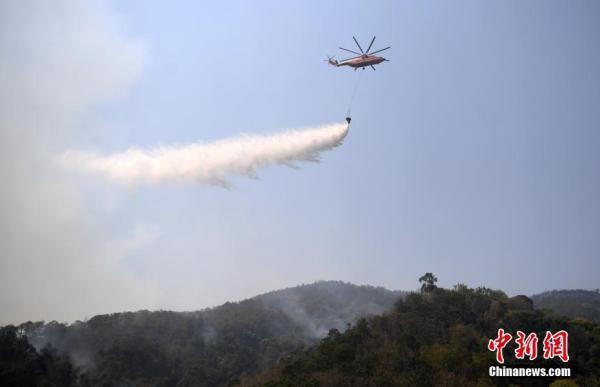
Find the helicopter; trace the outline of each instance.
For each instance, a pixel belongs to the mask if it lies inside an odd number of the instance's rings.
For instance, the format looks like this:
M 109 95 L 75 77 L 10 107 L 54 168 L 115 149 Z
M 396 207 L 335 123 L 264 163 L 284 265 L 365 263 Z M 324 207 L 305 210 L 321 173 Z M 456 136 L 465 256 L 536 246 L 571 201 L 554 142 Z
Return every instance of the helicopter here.
M 328 57 L 327 62 L 331 65 L 338 67 L 345 66 L 353 67 L 355 71 L 359 68 L 365 69 L 365 67 L 370 66 L 374 70 L 376 70 L 374 66 L 388 60 L 382 57 L 374 55 L 375 54 L 391 48 L 390 46 L 373 52 L 369 52 L 376 38 L 375 35 L 373 38 L 366 51 L 364 51 L 354 36 L 353 38 L 361 53 L 341 47 L 339 49 L 358 55 L 358 56 L 339 61 L 331 57 Z

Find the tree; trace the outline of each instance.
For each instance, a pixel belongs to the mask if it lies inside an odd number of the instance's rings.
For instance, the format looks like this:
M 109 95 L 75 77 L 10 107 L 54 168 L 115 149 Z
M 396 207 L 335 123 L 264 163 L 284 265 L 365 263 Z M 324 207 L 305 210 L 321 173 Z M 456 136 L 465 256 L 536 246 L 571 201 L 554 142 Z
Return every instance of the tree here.
M 531 306 L 525 297 L 507 298 L 503 292 L 486 288 L 477 291 L 458 285 L 459 292 L 436 287 L 429 293 L 413 292 L 399 300 L 395 308 L 381 315 L 369 317 L 342 333 L 334 331 L 316 347 L 301 350 L 282 360 L 277 366 L 240 382 L 243 387 L 340 386 L 380 386 L 409 385 L 432 386 L 468 386 L 519 385 L 546 386 L 551 383 L 552 387 L 600 386 L 600 326 L 590 321 L 578 323 L 533 309 L 523 310 L 524 305 Z M 548 378 L 539 381 L 514 377 L 509 380 L 493 380 L 488 377 L 489 365 L 495 363 L 494 354 L 488 350 L 488 339 L 496 335 L 498 326 L 504 326 L 513 333 L 520 329 L 542 335 L 548 330 L 553 331 L 564 328 L 569 329 L 569 348 L 575 348 L 577 359 L 568 364 L 575 378 L 563 380 Z M 527 366 L 549 368 L 559 366 L 555 361 L 539 356 Z M 520 367 L 524 364 L 509 351 L 505 351 L 507 367 Z M 426 286 L 435 286 L 435 276 L 428 272 L 420 281 Z M 515 299 L 525 304 L 514 303 Z
M 427 293 L 431 292 L 435 289 L 437 288 L 435 284 L 438 280 L 436 276 L 432 273 L 428 272 L 423 275 L 423 276 L 419 278 L 419 282 L 423 285 L 421 285 L 421 292 L 423 293 Z
M 51 347 L 44 347 L 39 354 L 25 336 L 21 335 L 17 327 L 10 325 L 5 327 L 0 327 L 0 386 L 71 386 L 75 384 L 77 377 L 76 372 L 67 358 L 60 355 Z

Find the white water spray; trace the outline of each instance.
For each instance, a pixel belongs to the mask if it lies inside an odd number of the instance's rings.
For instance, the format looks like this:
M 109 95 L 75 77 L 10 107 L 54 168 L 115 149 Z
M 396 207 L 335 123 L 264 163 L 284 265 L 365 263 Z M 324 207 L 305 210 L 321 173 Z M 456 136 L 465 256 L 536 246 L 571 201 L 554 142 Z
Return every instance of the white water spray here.
M 86 173 L 92 173 L 101 175 L 129 186 L 141 183 L 186 182 L 196 181 L 202 183 L 228 187 L 227 175 L 239 175 L 255 177 L 257 167 L 281 164 L 291 166 L 294 161 L 309 161 L 318 162 L 320 153 L 340 145 L 348 132 L 350 126 L 344 122 L 317 127 L 291 130 L 269 135 L 244 135 L 208 143 L 196 143 L 174 146 L 162 146 L 150 149 L 131 148 L 121 153 L 106 154 L 84 151 L 68 151 L 62 155 L 61 161 L 66 165 Z

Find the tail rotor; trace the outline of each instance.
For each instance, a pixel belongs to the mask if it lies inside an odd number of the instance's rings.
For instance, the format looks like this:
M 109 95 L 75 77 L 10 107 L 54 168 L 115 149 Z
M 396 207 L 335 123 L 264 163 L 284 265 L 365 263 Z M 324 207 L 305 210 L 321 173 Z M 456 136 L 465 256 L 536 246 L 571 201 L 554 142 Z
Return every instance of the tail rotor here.
M 335 66 L 339 66 L 339 63 L 335 57 L 332 57 L 328 56 L 326 60 L 323 60 L 329 63 L 328 64 Z

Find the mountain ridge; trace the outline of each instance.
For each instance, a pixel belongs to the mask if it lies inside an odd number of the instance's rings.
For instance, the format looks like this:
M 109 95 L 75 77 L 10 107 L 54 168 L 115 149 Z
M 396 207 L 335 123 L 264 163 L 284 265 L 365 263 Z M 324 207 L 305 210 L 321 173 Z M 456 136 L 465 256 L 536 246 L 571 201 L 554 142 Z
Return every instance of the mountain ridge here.
M 191 312 L 151 311 L 122 312 L 94 316 L 88 320 L 65 324 L 55 322 L 27 322 L 19 325 L 18 330 L 40 353 L 46 348 L 51 347 L 57 354 L 67 356 L 83 377 L 92 384 L 113 384 L 125 380 L 132 385 L 170 385 L 180 383 L 194 385 L 199 380 L 204 380 L 209 385 L 225 385 L 236 381 L 241 376 L 255 373 L 273 364 L 285 355 L 295 350 L 313 345 L 332 328 L 343 331 L 359 318 L 388 310 L 403 293 L 366 285 L 359 286 L 339 281 L 319 281 L 314 283 L 269 292 L 237 302 L 228 302 L 216 307 Z
M 0 385 L 10 385 L 5 376 L 11 375 L 22 384 L 35 369 L 34 375 L 48 373 L 42 384 L 48 385 L 78 385 L 82 386 L 103 385 L 152 386 L 190 385 L 223 386 L 251 380 L 254 375 L 264 375 L 265 370 L 277 369 L 296 353 L 305 353 L 318 349 L 324 340 L 331 342 L 343 337 L 346 331 L 354 332 L 363 321 L 384 319 L 408 298 L 420 297 L 421 292 L 394 291 L 370 285 L 357 285 L 341 281 L 317 281 L 310 283 L 271 291 L 238 301 L 193 311 L 144 310 L 97 315 L 85 321 L 78 321 L 68 324 L 56 322 L 31 322 L 0 328 L 0 340 L 6 343 L 5 347 L 17 348 L 17 353 L 9 354 L 6 361 L 0 356 Z M 531 296 L 508 297 L 505 293 L 485 288 L 470 289 L 463 285 L 457 285 L 454 290 L 458 294 L 474 294 L 480 299 L 491 298 L 493 316 L 518 316 L 526 322 L 533 316 L 560 321 L 576 321 L 579 326 L 589 327 L 585 321 L 577 318 L 582 315 L 579 309 L 592 310 L 598 297 L 597 292 L 580 290 L 554 290 Z M 548 301 L 569 298 L 567 303 L 556 302 L 552 305 L 556 310 L 550 312 Z M 422 329 L 433 326 L 431 321 L 417 324 Z M 582 297 L 590 302 L 577 302 L 578 297 Z M 430 354 L 438 353 L 434 347 Z

